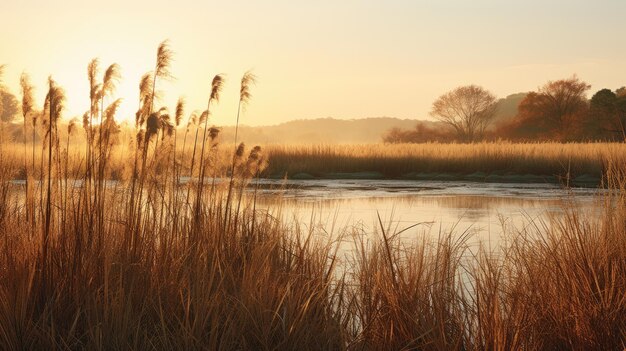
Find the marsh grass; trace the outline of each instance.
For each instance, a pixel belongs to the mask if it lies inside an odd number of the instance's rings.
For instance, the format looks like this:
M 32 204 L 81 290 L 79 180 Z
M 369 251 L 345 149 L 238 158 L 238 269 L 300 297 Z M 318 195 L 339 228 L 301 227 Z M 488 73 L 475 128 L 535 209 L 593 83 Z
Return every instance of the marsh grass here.
M 33 150 L 39 150 L 28 170 L 24 170 L 22 146 L 0 143 L 0 268 L 0 344 L 3 349 L 105 350 L 236 349 L 269 350 L 510 350 L 619 350 L 626 346 L 626 186 L 622 144 L 503 144 L 334 147 L 253 147 L 247 152 L 244 144 L 219 148 L 219 129 L 207 128 L 208 112 L 190 117 L 181 152 L 177 152 L 174 130 L 183 115 L 182 103 L 177 107 L 173 124 L 165 107 L 157 107 L 157 79 L 169 77 L 170 50 L 165 43 L 158 50 L 155 71 L 145 75 L 140 84 L 140 106 L 132 139 L 115 147 L 111 140 L 122 135 L 115 120 L 116 99 L 106 108 L 95 65 L 90 63 L 93 93 L 84 123 L 86 146 L 70 141 L 77 135 L 58 127 L 64 96 L 52 79 L 38 126 L 39 143 L 33 137 Z M 391 174 L 421 170 L 534 169 L 567 169 L 571 172 L 600 171 L 609 190 L 602 200 L 602 214 L 596 218 L 566 206 L 564 216 L 549 223 L 531 222 L 521 230 L 510 231 L 504 244 L 495 250 L 470 245 L 467 232 L 423 232 L 416 240 L 404 241 L 401 229 L 379 218 L 379 228 L 371 234 L 354 228 L 351 256 L 339 249 L 351 236 L 330 234 L 323 228 L 281 221 L 280 203 L 269 210 L 257 210 L 255 181 L 265 169 L 268 154 L 270 168 L 292 171 L 348 171 L 388 169 Z M 28 190 L 13 181 L 22 173 L 27 174 Z M 209 181 L 204 175 L 233 178 L 227 182 Z M 194 133 L 193 147 L 187 144 L 187 133 Z M 188 182 L 178 181 L 183 174 L 192 176 Z
M 436 178 L 441 175 L 472 176 L 479 181 L 488 181 L 490 175 L 540 176 L 547 180 L 566 182 L 579 176 L 587 176 L 598 184 L 606 175 L 609 164 L 623 164 L 626 160 L 626 144 L 616 143 L 530 143 L 524 144 L 500 142 L 496 143 L 457 144 L 361 145 L 312 145 L 306 146 L 288 145 L 284 146 L 272 145 L 263 146 L 267 167 L 258 176 L 276 178 L 291 177 L 304 173 L 317 177 L 330 177 L 344 173 L 346 177 L 359 172 L 370 173 L 375 172 L 386 178 L 408 179 L 421 176 Z M 190 115 L 187 128 L 179 133 L 183 140 L 177 147 L 178 170 L 181 177 L 199 177 L 198 167 L 199 151 L 195 147 L 202 138 L 202 132 L 197 125 L 198 121 L 203 125 L 206 112 L 201 116 L 194 112 Z M 118 143 L 111 146 L 107 167 L 109 180 L 123 180 L 129 178 L 132 166 L 125 155 L 135 152 L 127 143 L 129 131 L 121 129 Z M 231 174 L 234 145 L 218 140 L 219 128 L 208 127 L 208 139 L 213 141 L 208 147 L 214 160 L 211 172 L 205 174 L 206 177 Z M 17 162 L 24 163 L 19 144 L 9 143 L 5 145 L 9 157 Z M 72 138 L 70 156 L 78 161 L 83 155 L 77 150 L 82 144 L 84 137 L 79 135 Z M 79 166 L 79 161 L 69 164 L 70 170 Z M 31 172 L 38 172 L 38 167 L 30 167 Z M 39 160 L 39 155 L 34 155 L 34 160 Z M 537 176 L 530 179 L 537 182 Z M 219 143 L 222 147 L 215 147 Z
M 331 173 L 380 172 L 383 176 L 391 178 L 400 178 L 419 173 L 440 173 L 469 174 L 480 172 L 486 176 L 491 173 L 504 174 L 511 173 L 521 175 L 569 176 L 588 175 L 600 178 L 605 175 L 608 163 L 623 164 L 626 160 L 626 143 L 530 143 L 484 142 L 469 144 L 442 144 L 436 143 L 414 144 L 320 145 L 283 146 L 269 144 L 266 149 L 270 163 L 265 175 L 282 176 L 306 173 L 316 176 L 323 176 Z

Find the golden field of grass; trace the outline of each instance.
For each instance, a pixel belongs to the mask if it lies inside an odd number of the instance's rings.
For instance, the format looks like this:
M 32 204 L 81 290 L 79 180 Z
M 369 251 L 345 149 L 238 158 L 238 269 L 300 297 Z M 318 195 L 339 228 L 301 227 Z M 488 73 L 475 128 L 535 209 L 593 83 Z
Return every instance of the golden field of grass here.
M 471 144 L 441 144 L 437 143 L 409 144 L 319 145 L 262 145 L 268 166 L 259 176 L 276 178 L 305 176 L 326 178 L 341 177 L 372 177 L 410 179 L 438 179 L 449 180 L 460 179 L 480 181 L 517 181 L 526 182 L 541 181 L 566 182 L 567 178 L 573 179 L 582 176 L 595 187 L 606 174 L 608 164 L 626 164 L 626 143 L 530 143 L 484 142 Z M 129 179 L 133 164 L 126 155 L 133 154 L 131 133 L 126 133 L 124 142 L 112 147 L 107 176 L 111 180 Z M 84 145 L 81 141 L 72 143 L 70 157 L 72 166 L 69 173 L 73 176 L 80 176 L 80 165 L 84 166 Z M 188 144 L 177 146 L 181 176 L 191 176 L 192 147 Z M 31 162 L 30 150 L 24 151 L 23 144 L 9 143 L 4 147 L 14 163 Z M 233 144 L 224 144 L 217 150 L 214 157 L 220 174 L 228 171 L 229 161 L 228 150 L 235 149 Z M 39 148 L 35 154 L 35 163 L 42 162 Z M 18 174 L 17 178 L 23 178 L 24 174 Z
M 265 174 L 294 176 L 299 173 L 306 173 L 316 176 L 332 173 L 378 172 L 384 177 L 390 178 L 413 177 L 421 173 L 428 177 L 429 173 L 468 175 L 475 173 L 484 173 L 484 178 L 493 173 L 500 175 L 510 174 L 521 175 L 557 176 L 564 177 L 568 174 L 572 177 L 583 175 L 599 178 L 604 174 L 610 161 L 617 164 L 626 162 L 626 143 L 530 143 L 484 142 L 469 144 L 442 144 L 438 143 L 410 144 L 325 145 L 295 146 L 282 146 L 270 145 L 266 148 L 270 162 Z

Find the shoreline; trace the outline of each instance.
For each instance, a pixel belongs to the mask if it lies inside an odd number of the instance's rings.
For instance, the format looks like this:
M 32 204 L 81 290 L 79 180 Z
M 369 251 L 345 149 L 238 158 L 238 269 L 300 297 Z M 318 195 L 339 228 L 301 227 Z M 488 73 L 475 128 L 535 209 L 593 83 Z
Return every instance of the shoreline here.
M 406 180 L 433 181 L 465 181 L 491 183 L 558 184 L 582 187 L 597 187 L 602 185 L 602 178 L 588 174 L 584 174 L 571 178 L 568 182 L 565 177 L 554 175 L 523 174 L 510 172 L 498 172 L 486 173 L 482 172 L 464 173 L 438 172 L 414 172 L 403 174 L 397 177 L 389 177 L 380 172 L 374 171 L 365 171 L 363 172 L 343 172 L 321 173 L 296 172 L 292 175 L 281 176 L 277 173 L 264 178 L 269 179 L 280 179 L 285 178 L 293 180 L 347 180 Z

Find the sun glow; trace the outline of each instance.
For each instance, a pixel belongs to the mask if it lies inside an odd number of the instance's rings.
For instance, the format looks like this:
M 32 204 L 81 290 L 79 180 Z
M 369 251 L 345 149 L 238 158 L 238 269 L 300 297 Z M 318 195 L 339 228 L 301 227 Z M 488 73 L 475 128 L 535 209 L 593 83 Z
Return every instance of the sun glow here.
M 0 23 L 0 64 L 7 64 L 4 81 L 14 93 L 19 93 L 19 76 L 22 71 L 30 72 L 41 106 L 47 77 L 51 75 L 66 90 L 68 97 L 65 119 L 80 115 L 88 108 L 86 66 L 93 57 L 99 57 L 103 67 L 115 62 L 121 66 L 123 75 L 116 96 L 124 99 L 118 116 L 121 120 L 132 121 L 137 105 L 137 86 L 140 76 L 154 67 L 155 49 L 162 40 L 170 38 L 175 55 L 172 70 L 177 80 L 160 84 L 165 94 L 162 104 L 172 109 L 180 94 L 187 98 L 190 110 L 205 110 L 212 76 L 226 72 L 223 100 L 214 109 L 213 123 L 232 125 L 236 116 L 238 81 L 244 72 L 252 68 L 259 77 L 253 101 L 241 123 L 253 125 L 269 125 L 294 119 L 327 117 L 350 118 L 385 116 L 426 119 L 432 102 L 444 91 L 471 83 L 486 87 L 499 98 L 514 93 L 535 90 L 541 82 L 564 78 L 576 73 L 596 90 L 604 87 L 617 88 L 623 85 L 622 76 L 614 73 L 626 70 L 626 48 L 607 41 L 596 40 L 606 33 L 622 33 L 625 2 L 605 0 L 604 5 L 591 8 L 587 3 L 539 2 L 535 0 L 517 3 L 481 1 L 476 5 L 461 1 L 439 2 L 411 1 L 321 1 L 308 3 L 281 1 L 271 4 L 241 0 L 218 5 L 211 2 L 180 1 L 174 6 L 169 2 L 157 0 L 151 2 L 111 0 L 97 7 L 87 1 L 66 0 L 61 7 L 53 2 L 25 0 L 2 2 L 0 12 L 6 15 Z M 554 31 L 555 18 L 560 22 Z
M 67 60 L 57 60 L 49 70 L 56 73 L 50 75 L 65 91 L 67 99 L 63 118 L 67 120 L 74 118 L 78 118 L 89 109 L 89 84 L 87 76 L 87 66 L 91 59 L 98 57 L 99 61 L 98 81 L 102 79 L 104 72 L 110 64 L 117 63 L 120 67 L 121 77 L 112 95 L 105 98 L 105 106 L 121 97 L 122 101 L 115 118 L 119 121 L 133 124 L 139 104 L 139 92 L 138 87 L 140 79 L 145 73 L 149 73 L 154 66 L 157 44 L 142 51 L 138 50 L 109 50 L 108 54 L 100 56 L 90 56 L 86 54 Z M 188 89 L 189 84 L 184 84 L 191 70 L 179 69 L 174 61 L 174 78 L 167 80 L 160 80 L 157 85 L 162 97 L 155 104 L 173 109 L 179 96 L 185 96 L 190 95 L 196 109 L 200 109 L 207 104 L 204 99 L 208 99 L 211 75 L 207 74 L 205 79 L 207 83 L 203 88 L 201 83 L 202 77 L 195 77 L 194 85 L 198 84 L 198 89 L 192 89 L 188 95 L 183 87 Z M 45 97 L 45 83 L 48 76 L 43 69 L 36 69 L 32 71 L 26 70 L 36 87 L 36 97 L 40 106 Z M 236 91 L 226 93 L 226 100 L 234 106 Z M 13 66 L 9 66 L 7 72 L 17 71 Z M 7 83 L 12 83 L 8 78 Z

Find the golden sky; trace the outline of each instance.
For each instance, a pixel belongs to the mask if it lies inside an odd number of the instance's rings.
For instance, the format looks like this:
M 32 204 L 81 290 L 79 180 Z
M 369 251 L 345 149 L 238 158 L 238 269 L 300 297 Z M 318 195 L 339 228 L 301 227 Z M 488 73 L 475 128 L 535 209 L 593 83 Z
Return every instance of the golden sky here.
M 123 77 L 116 96 L 124 98 L 124 104 L 118 117 L 131 119 L 137 107 L 137 88 L 139 77 L 153 67 L 157 45 L 168 38 L 176 55 L 172 70 L 177 80 L 160 85 L 166 94 L 162 104 L 172 108 L 180 94 L 187 98 L 189 110 L 205 108 L 212 76 L 225 72 L 227 79 L 221 103 L 214 110 L 213 123 L 234 125 L 240 76 L 251 67 L 259 78 L 252 101 L 242 122 L 249 125 L 275 124 L 293 119 L 325 117 L 352 118 L 380 116 L 426 119 L 434 98 L 457 86 L 468 84 L 482 85 L 501 97 L 517 92 L 533 90 L 547 81 L 577 74 L 593 86 L 593 91 L 606 87 L 613 89 L 626 85 L 626 48 L 621 41 L 626 29 L 626 0 L 581 1 L 419 0 L 219 1 L 168 1 L 0 0 L 0 63 L 8 64 L 3 82 L 17 95 L 20 72 L 28 72 L 37 88 L 40 105 L 43 99 L 46 79 L 49 74 L 66 89 L 68 97 L 66 118 L 82 114 L 89 106 L 86 67 L 91 58 L 99 57 L 103 68 L 114 62 L 121 64 Z

